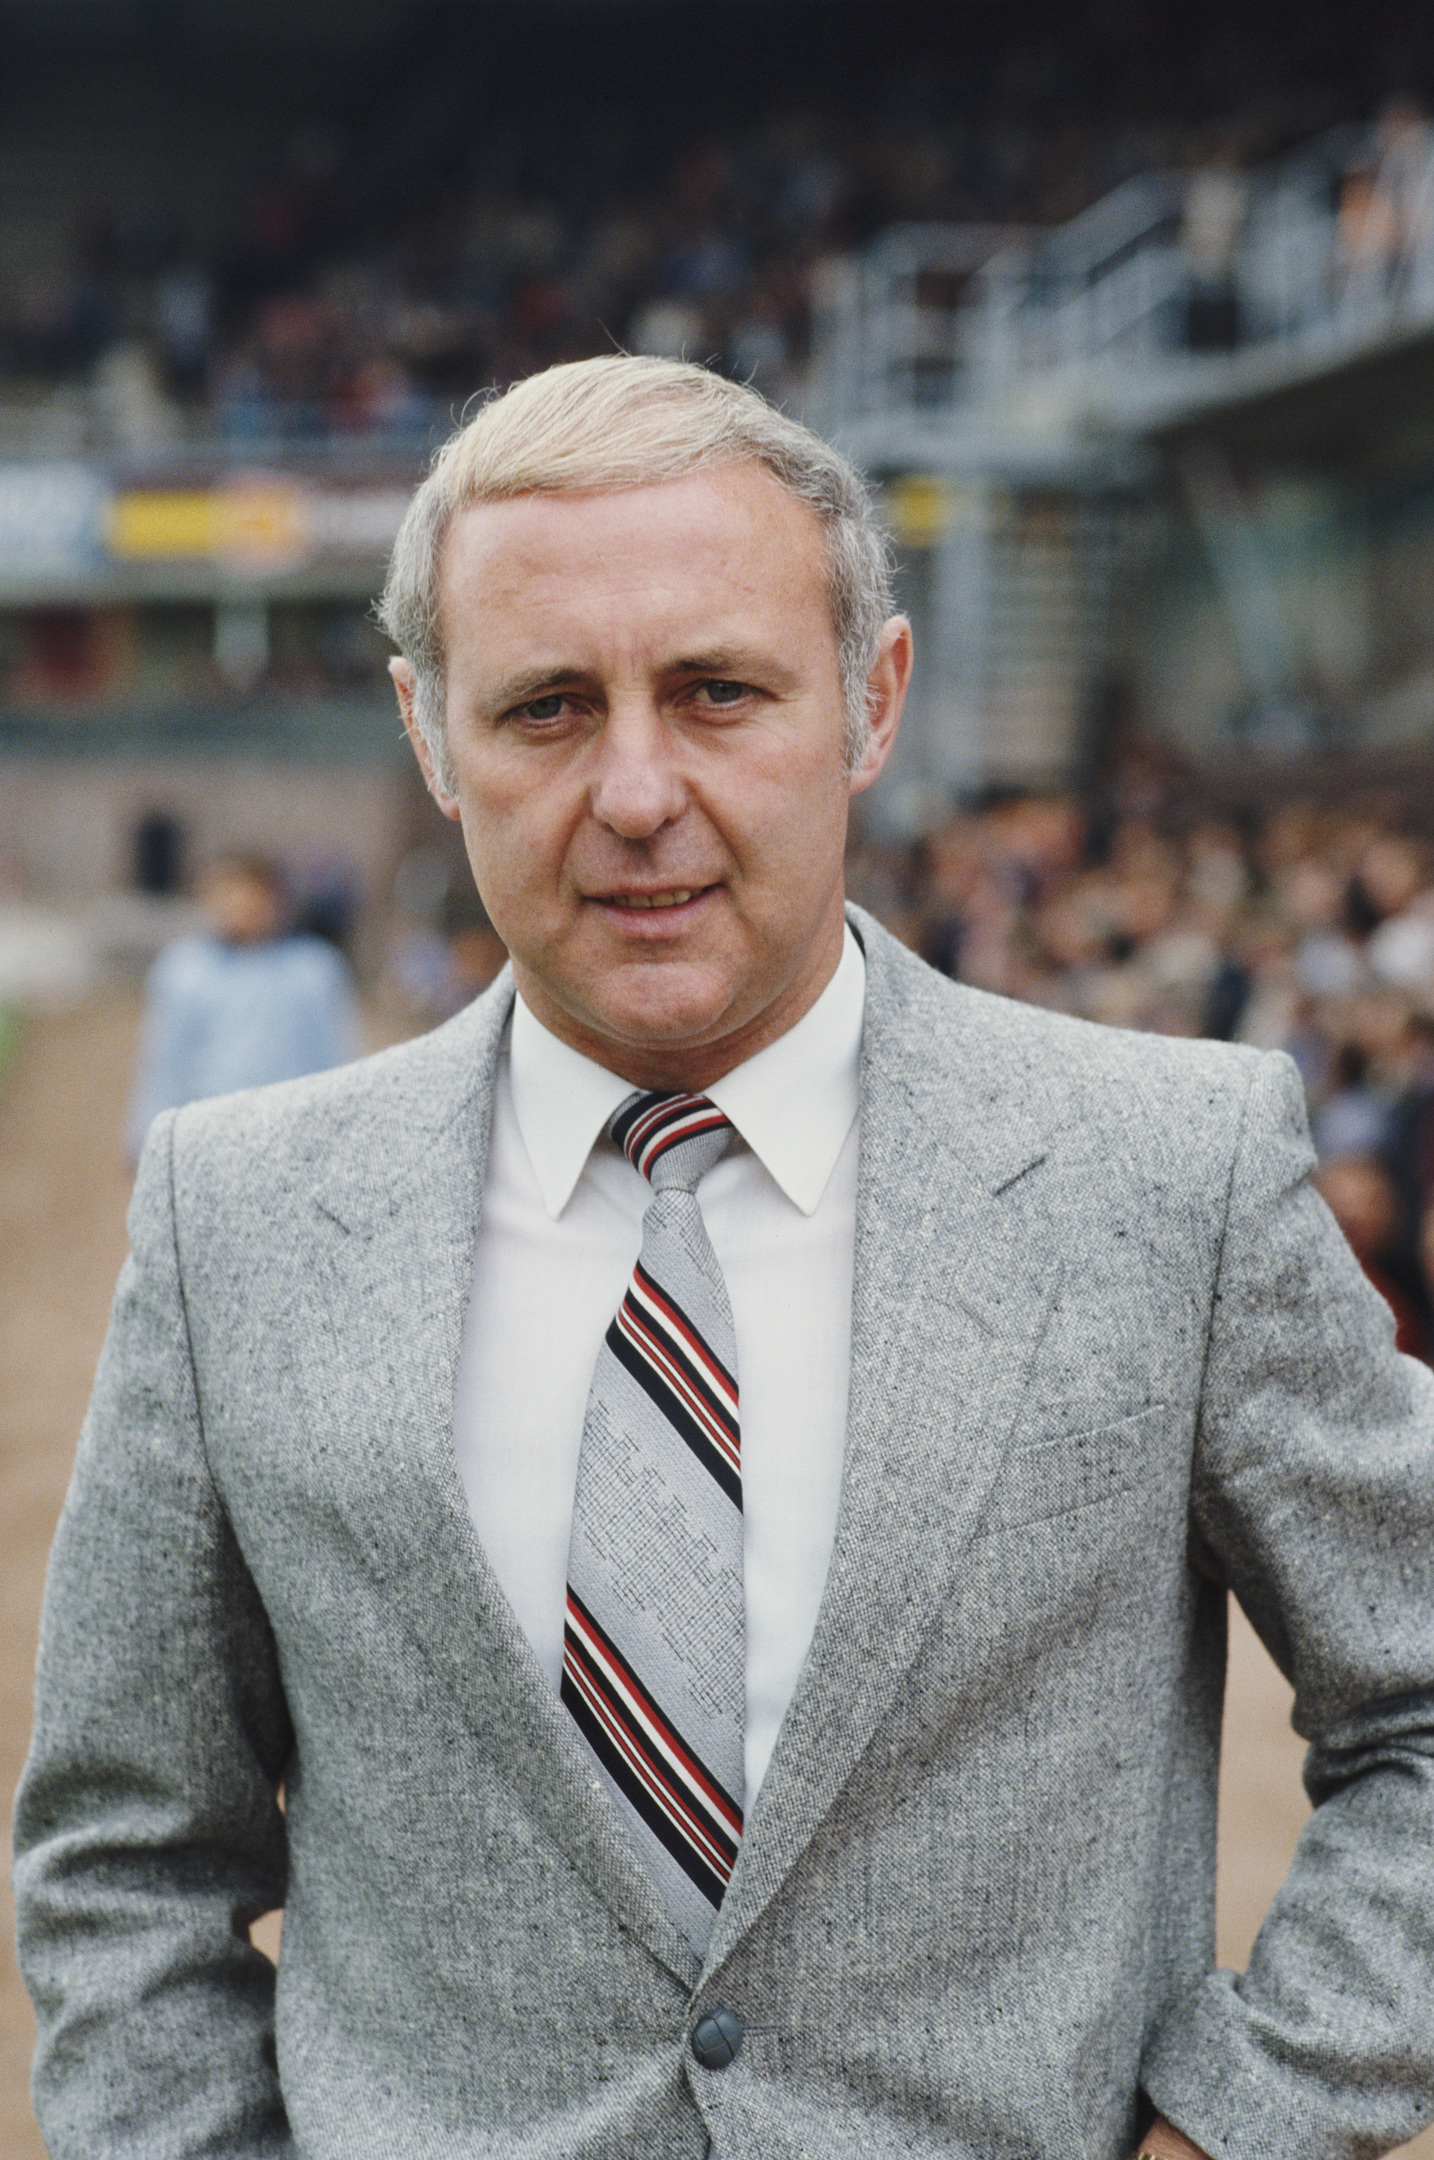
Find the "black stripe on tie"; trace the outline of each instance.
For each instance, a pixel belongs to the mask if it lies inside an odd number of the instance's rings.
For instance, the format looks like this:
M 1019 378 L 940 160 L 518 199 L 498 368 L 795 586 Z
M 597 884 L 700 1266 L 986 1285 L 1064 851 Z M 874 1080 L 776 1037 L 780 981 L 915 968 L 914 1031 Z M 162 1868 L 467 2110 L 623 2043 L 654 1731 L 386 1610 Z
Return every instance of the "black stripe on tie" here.
M 741 1513 L 743 1505 L 741 1479 L 659 1373 L 623 1333 L 615 1316 L 605 1338 L 606 1345 L 631 1378 L 639 1385 Z
M 660 1102 L 679 1103 L 689 1100 L 685 1094 L 675 1092 L 665 1097 L 657 1094 L 640 1095 L 618 1113 L 610 1123 L 609 1132 L 616 1144 L 625 1150 L 628 1135 L 638 1120 L 649 1115 Z
M 707 1862 L 646 1786 L 605 1729 L 565 1664 L 561 1685 L 561 1699 L 589 1747 L 629 1805 L 713 1908 L 720 1906 L 726 1889 L 726 1879 Z M 704 1814 L 702 1824 L 727 1859 L 728 1873 L 736 1858 L 736 1844 L 709 1814 Z M 601 1678 L 569 1630 L 566 1643 L 567 1655 L 580 1661 L 585 1673 L 601 1687 Z M 606 1699 L 611 1702 L 610 1692 L 603 1690 Z M 632 1730 L 624 1718 L 624 1730 Z
M 656 1336 L 669 1356 L 676 1363 L 720 1424 L 736 1442 L 740 1441 L 737 1423 L 702 1361 L 706 1361 L 734 1396 L 738 1395 L 737 1382 L 675 1299 L 638 1262 L 633 1271 L 637 1282 L 659 1310 L 655 1315 L 638 1302 L 630 1286 L 622 1301 L 637 1325 Z
M 629 1804 L 713 1908 L 720 1906 L 726 1884 L 704 1863 L 642 1785 L 610 1741 L 565 1670 L 561 1685 L 561 1699 L 590 1749 Z
M 570 1647 L 581 1656 L 585 1669 L 593 1670 L 593 1656 L 581 1630 L 586 1630 L 612 1663 L 641 1708 L 698 1780 L 707 1785 L 722 1807 L 728 1811 L 740 1836 L 744 1812 L 722 1783 L 672 1723 L 580 1595 L 568 1583 L 565 1596 L 571 1609 L 565 1619 L 565 1648 Z M 734 1862 L 737 1848 L 731 1829 L 716 1815 L 708 1825 L 718 1844 Z M 611 1683 L 599 1672 L 594 1672 L 606 1700 L 613 1702 Z M 625 1726 L 630 1726 L 630 1715 L 615 1703 Z M 709 1812 L 709 1802 L 703 1800 L 699 1810 L 706 1817 Z M 572 1624 L 574 1612 L 581 1626 Z
M 730 1122 L 722 1112 L 713 1108 L 710 1116 L 701 1121 L 665 1135 L 650 1137 L 639 1151 L 642 1161 L 638 1166 L 649 1180 L 656 1165 L 668 1152 L 713 1131 L 724 1129 Z

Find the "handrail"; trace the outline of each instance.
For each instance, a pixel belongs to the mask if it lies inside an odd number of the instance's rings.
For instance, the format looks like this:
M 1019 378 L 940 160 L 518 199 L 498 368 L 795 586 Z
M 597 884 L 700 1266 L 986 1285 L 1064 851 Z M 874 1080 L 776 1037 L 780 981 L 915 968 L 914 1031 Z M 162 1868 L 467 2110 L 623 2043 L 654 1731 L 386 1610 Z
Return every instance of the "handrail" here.
M 1369 131 L 1341 126 L 1254 172 L 1218 176 L 1166 171 L 1135 175 L 1055 231 L 906 224 L 879 237 L 844 282 L 841 301 L 817 323 L 812 394 L 826 425 L 916 411 L 978 414 L 1020 398 L 1022 384 L 1090 377 L 1091 394 L 1105 394 L 1118 377 L 1234 380 L 1242 355 L 1258 349 L 1298 362 L 1307 349 L 1344 351 L 1401 327 L 1434 325 L 1434 133 L 1428 139 L 1421 214 L 1394 221 L 1396 242 L 1360 239 L 1356 216 L 1340 208 L 1340 185 L 1360 160 L 1371 161 L 1378 185 L 1380 139 Z M 1228 225 L 1213 260 L 1200 254 L 1201 177 L 1212 191 Z

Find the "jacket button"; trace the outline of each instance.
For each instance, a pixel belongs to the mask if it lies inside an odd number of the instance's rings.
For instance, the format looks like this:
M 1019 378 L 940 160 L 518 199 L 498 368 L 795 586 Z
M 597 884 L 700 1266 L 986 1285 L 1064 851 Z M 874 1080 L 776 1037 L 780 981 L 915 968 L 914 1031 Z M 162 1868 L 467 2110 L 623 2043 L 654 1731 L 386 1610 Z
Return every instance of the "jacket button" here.
M 715 2071 L 725 2068 L 734 2061 L 743 2043 L 745 2026 L 736 2012 L 724 2006 L 703 2015 L 694 2027 L 691 2038 L 693 2053 L 704 2068 Z

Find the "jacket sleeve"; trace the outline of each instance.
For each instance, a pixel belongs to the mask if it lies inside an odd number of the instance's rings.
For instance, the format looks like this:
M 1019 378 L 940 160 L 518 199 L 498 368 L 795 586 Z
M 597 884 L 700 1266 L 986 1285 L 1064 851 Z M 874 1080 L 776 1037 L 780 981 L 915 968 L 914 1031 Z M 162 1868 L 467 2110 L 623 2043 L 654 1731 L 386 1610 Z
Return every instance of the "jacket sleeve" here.
M 171 1188 L 172 1114 L 159 1120 L 145 1149 L 131 1214 L 131 1244 L 51 1561 L 42 1623 L 34 1739 L 16 1803 L 15 1872 L 20 1958 L 40 2025 L 32 2090 L 51 2160 L 142 2154 L 149 2160 L 220 2151 L 234 2160 L 291 2153 L 273 2052 L 274 1969 L 247 1941 L 249 1922 L 285 1899 L 285 1833 L 276 1791 L 293 1743 L 271 1633 L 208 1471 L 176 1251 Z
M 1229 1584 L 1295 1691 L 1294 1726 L 1309 1743 L 1304 1779 L 1314 1806 L 1289 1875 L 1269 1910 L 1244 1976 L 1215 1972 L 1164 2020 L 1148 2047 L 1141 2080 L 1157 2106 L 1196 2143 L 1223 2160 L 1361 2160 L 1404 2141 L 1434 2120 L 1434 1373 L 1394 1351 L 1392 1319 L 1306 1178 L 1312 1165 L 1299 1080 L 1287 1058 L 1269 1057 L 1255 1071 L 1235 1156 L 1207 1352 L 1191 1502 L 1197 1557 Z

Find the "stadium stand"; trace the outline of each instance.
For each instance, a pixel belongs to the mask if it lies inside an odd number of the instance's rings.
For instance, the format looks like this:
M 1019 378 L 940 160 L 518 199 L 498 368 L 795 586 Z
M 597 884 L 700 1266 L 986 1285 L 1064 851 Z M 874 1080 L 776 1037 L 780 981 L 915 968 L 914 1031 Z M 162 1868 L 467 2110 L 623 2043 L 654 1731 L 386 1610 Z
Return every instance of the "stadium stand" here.
M 611 347 L 684 352 L 735 372 L 838 432 L 889 488 L 930 663 L 890 813 L 909 822 L 956 787 L 1069 768 L 1110 671 L 1111 608 L 1142 548 L 1144 494 L 1120 445 L 1268 378 L 1272 342 L 1326 373 L 1366 333 L 1377 343 L 1427 304 L 1428 127 L 1406 101 L 1372 133 L 1348 116 L 1400 62 L 1371 33 L 1337 67 L 1318 18 L 1271 56 L 1268 30 L 1175 9 L 1140 25 L 1110 7 L 1026 11 L 1022 41 L 979 8 L 955 41 L 942 11 L 905 0 L 874 30 L 863 10 L 746 0 L 701 31 L 693 12 L 636 7 L 405 7 L 373 0 L 338 23 L 304 1 L 282 14 L 195 0 L 154 10 L 121 0 L 4 1 L 0 208 L 0 726 L 28 741 L 34 713 L 112 710 L 123 725 L 204 731 L 201 707 L 272 690 L 288 700 L 287 739 L 312 742 L 328 723 L 312 699 L 371 683 L 379 651 L 361 616 L 406 486 L 468 397 L 552 360 Z M 1304 704 L 1268 604 L 1245 605 L 1249 543 L 1209 457 L 1184 464 L 1253 683 L 1222 698 L 1280 714 Z M 272 736 L 274 713 L 229 716 Z
M 870 79 L 871 28 L 852 7 L 729 6 L 703 42 L 677 10 L 535 8 L 368 8 L 327 39 L 319 68 L 283 62 L 214 7 L 107 10 L 117 27 L 104 42 L 105 8 L 29 11 L 8 0 L 11 88 L 0 160 L 0 363 L 6 431 L 48 429 L 57 447 L 154 451 L 211 429 L 237 446 L 382 437 L 409 448 L 477 388 L 613 342 L 685 351 L 791 391 L 807 358 L 813 273 L 895 224 L 934 221 L 1049 227 L 1064 224 L 1136 174 L 1197 172 L 1187 223 L 1194 267 L 1187 328 L 1197 345 L 1237 335 L 1220 255 L 1239 216 L 1240 174 L 1347 114 L 1359 85 L 1322 83 L 1316 38 L 1286 38 L 1276 95 L 1247 35 L 1181 83 L 1182 11 L 1138 35 L 1109 8 L 1065 39 L 1036 7 L 1023 43 L 978 10 L 958 41 L 932 8 L 895 8 Z M 1366 174 L 1367 213 L 1351 172 L 1341 230 L 1352 252 L 1347 289 L 1375 274 L 1393 153 L 1381 149 Z M 588 94 L 598 64 L 605 82 L 632 83 L 626 99 Z M 321 18 L 301 5 L 291 13 L 316 36 Z M 1073 85 L 1066 42 L 1085 58 Z M 513 87 L 495 112 L 494 81 Z

